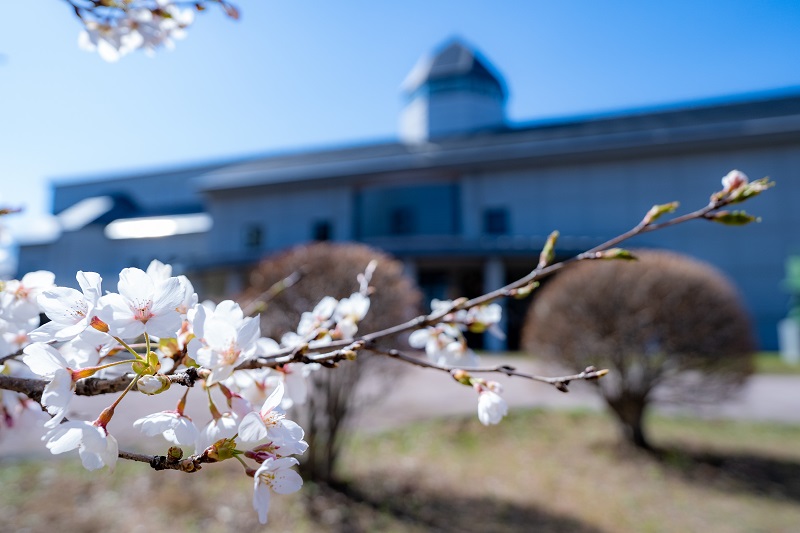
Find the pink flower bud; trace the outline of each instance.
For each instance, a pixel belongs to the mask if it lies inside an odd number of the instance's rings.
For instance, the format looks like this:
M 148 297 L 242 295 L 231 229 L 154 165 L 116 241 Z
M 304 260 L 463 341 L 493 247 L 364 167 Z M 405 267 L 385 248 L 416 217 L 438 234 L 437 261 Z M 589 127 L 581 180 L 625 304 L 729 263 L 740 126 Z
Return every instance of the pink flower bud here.
M 744 173 L 738 170 L 731 170 L 726 176 L 722 178 L 723 192 L 730 192 L 737 189 L 742 186 L 748 183 L 749 179 Z

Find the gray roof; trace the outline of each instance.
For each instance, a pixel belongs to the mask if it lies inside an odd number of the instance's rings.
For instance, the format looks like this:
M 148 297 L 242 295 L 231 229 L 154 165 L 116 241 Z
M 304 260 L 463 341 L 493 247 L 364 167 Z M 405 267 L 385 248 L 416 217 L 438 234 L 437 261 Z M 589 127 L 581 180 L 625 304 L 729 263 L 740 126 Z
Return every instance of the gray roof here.
M 800 90 L 778 96 L 772 94 L 748 100 L 686 104 L 672 108 L 630 111 L 590 117 L 576 117 L 528 123 L 519 127 L 486 131 L 419 144 L 407 145 L 397 141 L 339 149 L 310 151 L 259 158 L 241 164 L 226 166 L 198 177 L 195 184 L 203 191 L 212 193 L 252 187 L 287 186 L 324 180 L 357 180 L 367 176 L 370 180 L 384 176 L 391 178 L 440 170 L 474 170 L 549 163 L 578 158 L 601 159 L 610 157 L 666 154 L 718 147 L 730 148 L 753 146 L 762 143 L 796 142 L 800 137 Z
M 452 39 L 431 56 L 424 56 L 415 66 L 402 84 L 402 91 L 409 93 L 413 92 L 423 85 L 432 81 L 448 78 L 469 77 L 487 80 L 497 85 L 503 95 L 507 94 L 501 75 L 495 72 L 490 62 L 483 58 L 477 50 L 458 39 Z

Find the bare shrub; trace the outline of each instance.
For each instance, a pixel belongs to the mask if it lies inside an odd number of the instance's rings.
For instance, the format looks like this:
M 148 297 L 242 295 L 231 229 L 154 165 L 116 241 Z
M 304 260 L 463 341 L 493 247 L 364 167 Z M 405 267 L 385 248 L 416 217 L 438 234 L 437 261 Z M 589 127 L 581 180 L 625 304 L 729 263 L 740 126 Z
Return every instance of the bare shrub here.
M 408 320 L 419 312 L 421 295 L 412 280 L 403 274 L 403 263 L 379 251 L 363 245 L 351 243 L 316 243 L 295 248 L 265 260 L 250 275 L 250 286 L 243 299 L 252 301 L 275 284 L 295 273 L 301 274 L 298 282 L 273 297 L 261 313 L 261 330 L 263 335 L 278 339 L 286 332 L 295 330 L 303 312 L 311 310 L 325 295 L 340 299 L 358 291 L 357 277 L 373 259 L 378 263 L 370 285 L 377 289 L 371 296 L 370 310 L 359 326 L 360 333 L 380 330 Z M 343 426 L 355 412 L 354 391 L 358 383 L 368 377 L 372 380 L 383 380 L 380 386 L 372 386 L 373 390 L 385 390 L 400 365 L 370 357 L 361 356 L 354 362 L 344 362 L 335 370 L 314 373 L 308 401 L 304 406 L 296 407 L 298 421 L 305 429 L 309 447 L 300 469 L 307 478 L 327 482 L 332 480 L 335 464 L 341 447 Z M 389 365 L 390 372 L 380 372 Z M 365 403 L 362 396 L 357 405 Z
M 557 276 L 537 296 L 526 319 L 522 343 L 526 350 L 562 364 L 581 369 L 589 365 L 608 368 L 611 373 L 596 383 L 619 423 L 624 438 L 638 447 L 650 448 L 643 426 L 643 414 L 652 401 L 711 401 L 720 399 L 739 387 L 752 371 L 753 337 L 750 323 L 735 290 L 722 274 L 709 265 L 674 253 L 648 251 L 637 253 L 639 261 L 600 261 L 579 263 Z

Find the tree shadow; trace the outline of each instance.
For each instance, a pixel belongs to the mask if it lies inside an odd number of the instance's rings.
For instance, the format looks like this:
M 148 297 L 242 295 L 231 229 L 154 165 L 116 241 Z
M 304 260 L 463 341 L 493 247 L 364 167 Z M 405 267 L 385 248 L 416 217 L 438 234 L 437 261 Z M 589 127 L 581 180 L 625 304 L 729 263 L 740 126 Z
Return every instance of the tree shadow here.
M 745 492 L 772 498 L 783 498 L 800 503 L 800 462 L 777 458 L 744 453 L 731 453 L 695 450 L 679 446 L 654 448 L 652 455 L 665 467 L 692 483 L 698 483 L 728 492 Z
M 524 532 L 551 533 L 604 533 L 601 529 L 567 516 L 561 515 L 533 506 L 527 506 L 493 497 L 478 497 L 436 492 L 422 488 L 410 482 L 387 481 L 385 477 L 374 475 L 367 478 L 359 478 L 357 482 L 336 484 L 316 487 L 309 499 L 309 513 L 328 532 L 346 532 L 373 531 L 381 528 L 381 516 L 389 516 L 412 531 L 508 533 Z M 372 516 L 365 521 L 363 512 L 358 511 L 368 509 Z

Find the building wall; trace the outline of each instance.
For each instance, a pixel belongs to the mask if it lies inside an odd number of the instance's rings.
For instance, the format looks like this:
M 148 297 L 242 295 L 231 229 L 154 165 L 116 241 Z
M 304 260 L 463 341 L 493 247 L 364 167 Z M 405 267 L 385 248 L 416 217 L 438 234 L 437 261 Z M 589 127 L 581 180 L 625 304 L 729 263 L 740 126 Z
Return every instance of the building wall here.
M 58 241 L 48 244 L 26 246 L 20 257 L 19 272 L 23 273 L 40 269 L 51 270 L 56 276 L 56 284 L 78 288 L 75 277 L 78 270 L 98 272 L 103 279 L 104 287 L 113 290 L 118 280 L 119 271 L 127 267 L 137 267 L 145 270 L 153 258 L 172 264 L 175 274 L 183 273 L 189 266 L 197 263 L 207 256 L 206 238 L 204 234 L 183 235 L 159 238 L 112 240 L 105 237 L 103 225 L 90 225 L 78 231 L 63 233 Z
M 218 257 L 255 258 L 313 239 L 314 225 L 322 221 L 331 221 L 331 240 L 350 240 L 353 235 L 353 192 L 349 186 L 327 186 L 301 187 L 290 189 L 273 189 L 257 191 L 249 190 L 239 193 L 214 194 L 209 199 L 209 211 L 215 223 L 208 236 L 211 255 Z M 259 246 L 247 246 L 248 231 L 255 227 L 262 228 L 263 238 Z
M 786 315 L 788 295 L 782 288 L 785 258 L 791 254 L 800 254 L 800 212 L 790 204 L 800 196 L 800 146 L 780 146 L 756 149 L 702 153 L 556 166 L 494 173 L 490 172 L 469 174 L 463 181 L 462 199 L 465 234 L 473 237 L 481 234 L 481 213 L 488 207 L 506 207 L 510 215 L 510 230 L 513 234 L 543 236 L 558 229 L 567 248 L 572 242 L 597 243 L 621 233 L 636 224 L 653 204 L 680 201 L 680 214 L 702 207 L 709 194 L 721 188 L 720 178 L 733 168 L 738 168 L 754 179 L 768 175 L 778 182 L 774 190 L 748 202 L 740 208 L 762 217 L 762 223 L 740 227 L 726 227 L 715 223 L 699 221 L 638 237 L 625 246 L 673 249 L 712 263 L 730 277 L 741 293 L 756 324 L 761 345 L 769 349 L 777 348 L 776 323 Z

